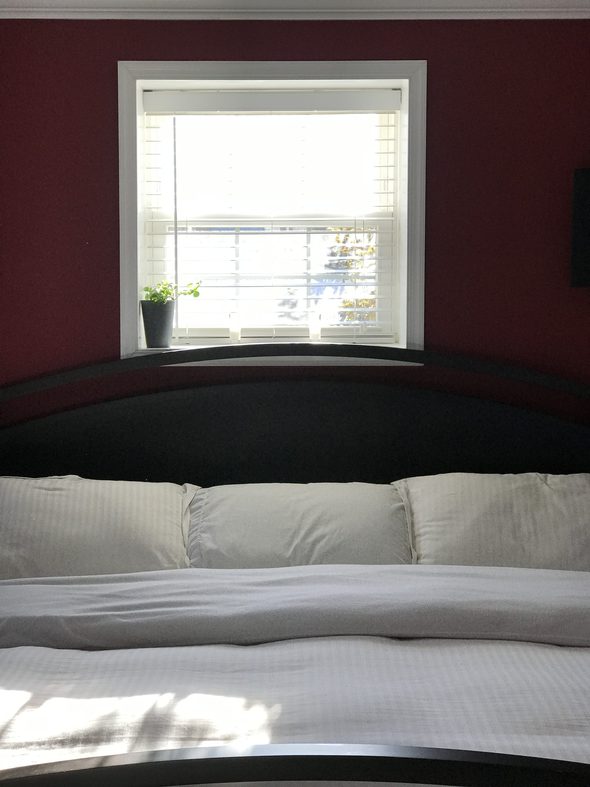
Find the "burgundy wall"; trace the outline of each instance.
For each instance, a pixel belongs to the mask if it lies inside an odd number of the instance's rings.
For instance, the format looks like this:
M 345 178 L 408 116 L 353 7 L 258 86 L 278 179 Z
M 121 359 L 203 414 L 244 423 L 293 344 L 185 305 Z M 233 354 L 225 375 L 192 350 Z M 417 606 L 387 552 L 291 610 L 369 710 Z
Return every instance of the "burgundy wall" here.
M 212 22 L 5 20 L 0 22 L 1 80 L 0 86 L 2 179 L 0 187 L 2 355 L 0 383 L 10 383 L 65 369 L 119 357 L 117 78 L 117 60 L 252 59 L 426 59 L 428 63 L 427 230 L 425 332 L 427 349 L 463 353 L 516 363 L 590 382 L 590 289 L 569 287 L 571 192 L 573 169 L 590 166 L 590 21 Z

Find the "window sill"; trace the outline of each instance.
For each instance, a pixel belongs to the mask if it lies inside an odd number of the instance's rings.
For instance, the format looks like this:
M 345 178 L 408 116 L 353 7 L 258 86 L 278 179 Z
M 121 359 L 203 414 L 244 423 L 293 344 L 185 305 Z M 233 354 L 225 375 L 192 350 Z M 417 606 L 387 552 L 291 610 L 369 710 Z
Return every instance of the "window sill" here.
M 242 343 L 219 345 L 191 345 L 141 349 L 123 358 L 130 358 L 166 354 L 167 360 L 165 365 L 184 366 L 194 365 L 207 366 L 374 366 L 421 365 L 420 361 L 414 359 L 415 350 L 409 350 L 393 345 L 317 342 L 305 342 L 285 343 Z

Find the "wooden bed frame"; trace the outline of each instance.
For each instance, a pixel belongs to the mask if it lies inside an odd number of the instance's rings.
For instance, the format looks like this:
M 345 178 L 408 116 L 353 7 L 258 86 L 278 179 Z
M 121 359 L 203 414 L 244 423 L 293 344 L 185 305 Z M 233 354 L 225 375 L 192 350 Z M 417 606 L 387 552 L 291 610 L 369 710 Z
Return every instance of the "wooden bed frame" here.
M 382 382 L 306 378 L 294 380 L 272 379 L 214 385 L 201 385 L 115 399 L 15 424 L 0 430 L 0 475 L 36 476 L 74 474 L 89 478 L 189 482 L 204 486 L 235 483 L 272 482 L 359 481 L 386 483 L 399 478 L 455 471 L 513 473 L 531 471 L 554 473 L 590 472 L 590 388 L 550 377 L 475 361 L 412 351 L 373 351 L 372 357 L 421 365 L 407 368 L 399 379 Z M 364 780 L 457 785 L 590 785 L 590 765 L 482 753 L 394 747 L 321 745 L 258 746 L 246 751 L 190 749 L 75 761 L 21 769 L 0 775 L 0 783 L 8 787 L 106 784 L 155 786 L 240 781 Z M 506 380 L 576 399 L 581 418 L 561 418 L 533 405 L 521 406 L 424 383 L 423 369 L 440 370 L 500 380 L 504 392 Z M 135 369 L 211 359 L 212 352 L 190 351 L 181 355 L 172 352 L 80 370 L 4 389 L 4 399 L 34 395 L 84 379 L 99 379 L 127 368 Z M 329 350 L 305 345 L 227 348 L 217 358 L 311 354 L 359 356 L 359 348 Z
M 82 759 L 17 769 L 0 776 L 1 787 L 102 787 L 107 784 L 125 787 L 176 787 L 182 785 L 278 781 L 301 783 L 307 781 L 351 781 L 446 785 L 460 787 L 588 787 L 590 765 L 538 758 L 430 748 L 390 746 L 320 744 L 268 745 L 254 746 L 244 753 L 227 748 L 202 748 L 155 751 L 131 755 L 121 755 Z
M 362 481 L 384 483 L 403 477 L 456 471 L 569 473 L 590 471 L 590 387 L 553 377 L 475 360 L 415 351 L 369 348 L 372 358 L 413 365 L 395 368 L 386 382 L 352 380 L 340 377 L 317 379 L 313 373 L 298 379 L 273 379 L 271 370 L 265 368 L 266 379 L 213 385 L 199 385 L 121 398 L 75 408 L 0 429 L 0 474 L 32 476 L 75 474 L 87 477 L 196 483 L 203 486 L 252 482 Z M 99 383 L 120 372 L 203 360 L 312 353 L 359 356 L 360 348 L 304 345 L 227 347 L 224 352 L 203 351 L 169 352 L 89 367 L 13 386 L 0 393 L 0 402 L 21 397 L 38 398 L 82 380 Z M 490 383 L 506 397 L 506 385 L 526 387 L 528 405 L 518 406 L 479 395 L 457 393 L 449 384 L 448 372 L 459 373 L 459 384 L 469 390 L 470 381 Z M 566 419 L 543 410 L 548 391 L 554 399 L 575 400 L 580 417 Z

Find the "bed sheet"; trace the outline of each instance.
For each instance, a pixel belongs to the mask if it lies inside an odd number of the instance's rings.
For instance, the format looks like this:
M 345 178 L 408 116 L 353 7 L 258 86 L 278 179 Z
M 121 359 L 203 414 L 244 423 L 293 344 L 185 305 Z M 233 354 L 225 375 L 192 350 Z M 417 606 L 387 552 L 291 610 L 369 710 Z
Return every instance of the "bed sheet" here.
M 232 745 L 238 749 L 260 743 L 370 743 L 481 750 L 590 762 L 590 574 L 583 572 L 431 566 L 319 566 L 285 569 L 220 570 L 192 569 L 144 574 L 0 582 L 0 646 L 0 769 L 70 758 L 182 747 Z

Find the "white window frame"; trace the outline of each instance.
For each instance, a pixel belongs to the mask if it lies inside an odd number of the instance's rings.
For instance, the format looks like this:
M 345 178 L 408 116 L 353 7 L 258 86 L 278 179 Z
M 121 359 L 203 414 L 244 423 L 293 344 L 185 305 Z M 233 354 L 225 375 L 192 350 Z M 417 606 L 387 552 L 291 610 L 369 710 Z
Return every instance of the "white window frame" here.
M 405 311 L 401 318 L 405 333 L 399 346 L 422 350 L 424 335 L 424 262 L 426 134 L 426 61 L 420 61 L 233 61 L 229 62 L 189 61 L 122 61 L 118 63 L 119 90 L 120 246 L 120 346 L 122 358 L 137 353 L 140 347 L 140 340 L 138 260 L 142 234 L 138 211 L 138 202 L 143 114 L 142 96 L 144 90 L 162 89 L 175 90 L 216 81 L 220 89 L 229 88 L 238 80 L 253 84 L 260 80 L 293 80 L 316 85 L 323 81 L 350 81 L 351 87 L 368 88 L 385 83 L 402 89 L 401 126 L 401 144 L 407 148 L 407 183 L 402 184 L 403 198 L 400 205 L 400 257 L 403 279 L 399 285 L 406 290 Z

